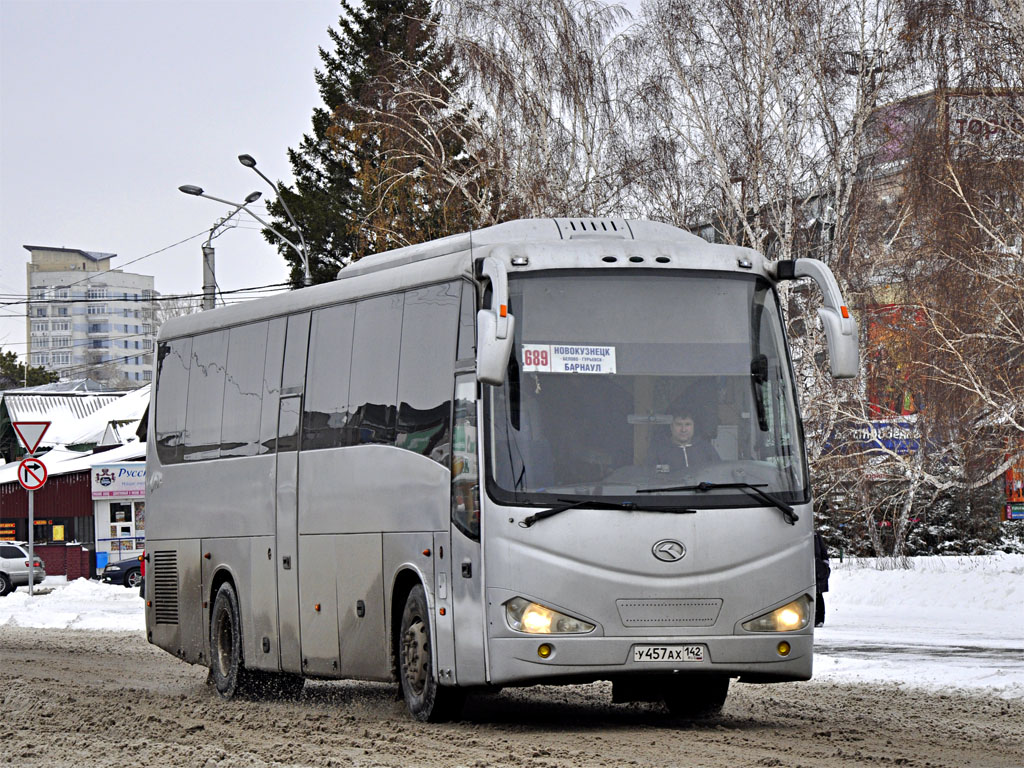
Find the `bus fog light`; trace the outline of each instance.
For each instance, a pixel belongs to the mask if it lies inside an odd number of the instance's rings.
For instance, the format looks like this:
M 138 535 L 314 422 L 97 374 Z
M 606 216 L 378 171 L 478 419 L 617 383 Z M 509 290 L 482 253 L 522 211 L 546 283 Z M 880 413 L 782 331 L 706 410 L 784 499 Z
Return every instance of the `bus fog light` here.
M 549 644 L 545 643 L 538 646 L 537 653 L 540 658 L 546 659 L 550 657 L 553 652 L 553 647 Z
M 788 656 L 791 650 L 791 647 L 789 643 L 785 641 L 781 641 L 777 647 L 777 651 L 780 656 Z
M 562 634 L 583 633 L 591 631 L 596 627 L 592 624 L 519 597 L 510 600 L 505 604 L 507 622 L 512 629 L 522 632 L 534 634 Z
M 809 624 L 812 601 L 809 596 L 805 595 L 773 611 L 746 622 L 742 626 L 745 630 L 755 632 L 784 632 L 801 630 Z

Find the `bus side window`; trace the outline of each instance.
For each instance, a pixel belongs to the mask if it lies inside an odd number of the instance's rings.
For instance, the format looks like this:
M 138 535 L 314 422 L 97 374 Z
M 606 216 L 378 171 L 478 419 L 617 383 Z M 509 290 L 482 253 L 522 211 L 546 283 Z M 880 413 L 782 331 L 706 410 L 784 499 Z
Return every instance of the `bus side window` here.
M 192 338 L 185 338 L 159 343 L 156 401 L 155 443 L 159 460 L 163 465 L 182 462 L 183 438 L 185 427 L 189 369 L 192 347 Z
M 401 341 L 404 294 L 392 294 L 359 301 L 356 306 L 355 328 L 352 357 L 349 398 L 356 443 L 395 445 L 395 435 L 399 354 Z
M 192 342 L 192 360 L 189 373 L 188 398 L 186 415 L 184 461 L 190 461 L 217 458 L 220 452 L 222 414 L 228 334 L 226 330 L 197 335 Z
M 282 397 L 291 394 L 302 395 L 306 372 L 306 363 L 310 324 L 310 312 L 305 312 L 289 316 L 287 326 L 282 374 Z M 281 413 L 281 420 L 287 415 L 289 421 L 278 425 L 277 451 L 299 450 L 299 420 L 301 416 L 298 410 L 300 398 L 296 398 Z
M 461 281 L 462 292 L 459 323 L 459 330 L 457 360 L 475 359 L 476 339 L 476 290 L 474 285 L 467 281 Z
M 268 322 L 260 322 L 232 328 L 229 332 L 226 376 L 225 381 L 220 453 L 221 457 L 255 456 L 258 451 L 264 370 L 268 328 Z
M 278 414 L 284 346 L 286 319 L 279 317 L 270 321 L 268 331 L 262 389 L 262 402 L 258 452 L 262 454 L 274 451 L 276 446 Z
M 355 304 L 334 306 L 314 311 L 311 325 L 303 419 L 303 450 L 338 447 L 354 444 L 353 435 L 348 427 L 350 366 L 355 318 Z
M 457 282 L 411 290 L 406 294 L 401 346 L 398 394 L 399 407 L 397 424 L 396 445 L 431 458 L 443 464 L 448 465 L 452 386 L 456 347 L 456 337 L 460 300 Z
M 467 536 L 478 542 L 480 537 L 479 477 L 477 457 L 476 381 L 474 373 L 457 377 L 455 388 L 454 421 L 452 445 L 452 523 Z

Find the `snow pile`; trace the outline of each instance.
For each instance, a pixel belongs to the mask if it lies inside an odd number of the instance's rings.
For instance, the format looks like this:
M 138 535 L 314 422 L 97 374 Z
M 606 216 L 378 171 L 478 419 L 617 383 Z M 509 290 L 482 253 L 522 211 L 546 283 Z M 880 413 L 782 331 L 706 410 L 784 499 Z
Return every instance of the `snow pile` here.
M 930 688 L 983 688 L 1013 697 L 1024 696 L 1024 555 L 911 557 L 911 570 L 877 570 L 875 560 L 832 561 L 830 591 L 826 595 L 826 625 L 816 631 L 815 678 L 839 681 L 886 681 Z
M 41 585 L 36 585 L 37 594 L 30 595 L 27 587 L 20 587 L 14 592 L 0 599 L 0 625 L 42 628 L 63 628 L 116 631 L 143 631 L 145 627 L 144 602 L 137 590 L 80 578 L 68 583 L 66 577 L 48 576 Z
M 838 682 L 882 682 L 933 689 L 979 689 L 1007 697 L 1024 698 L 1024 554 L 975 557 L 912 557 L 910 570 L 878 570 L 873 560 L 853 559 L 841 564 L 833 557 L 825 626 L 816 630 L 815 679 Z M 0 625 L 144 632 L 144 604 L 137 590 L 81 579 L 68 583 L 64 577 L 47 577 L 40 591 L 50 591 L 30 597 L 25 586 L 0 600 Z

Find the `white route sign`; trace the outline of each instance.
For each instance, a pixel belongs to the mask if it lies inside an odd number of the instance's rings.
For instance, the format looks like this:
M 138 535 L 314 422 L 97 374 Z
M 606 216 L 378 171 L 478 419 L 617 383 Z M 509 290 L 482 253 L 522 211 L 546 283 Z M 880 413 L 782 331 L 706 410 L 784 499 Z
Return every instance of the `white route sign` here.
M 522 344 L 523 372 L 532 372 L 600 374 L 614 374 L 616 370 L 615 347 L 581 344 Z

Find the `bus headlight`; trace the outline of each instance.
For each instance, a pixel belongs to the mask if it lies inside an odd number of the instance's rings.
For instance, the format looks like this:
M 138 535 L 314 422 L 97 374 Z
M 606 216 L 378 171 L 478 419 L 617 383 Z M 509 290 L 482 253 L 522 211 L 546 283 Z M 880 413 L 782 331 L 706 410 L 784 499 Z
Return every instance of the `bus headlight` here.
M 756 632 L 784 632 L 800 630 L 806 627 L 810 620 L 812 600 L 809 596 L 805 595 L 773 611 L 743 623 L 742 627 L 746 630 Z
M 507 622 L 512 629 L 522 632 L 534 634 L 562 634 L 590 632 L 596 627 L 592 624 L 519 597 L 515 597 L 505 604 Z

